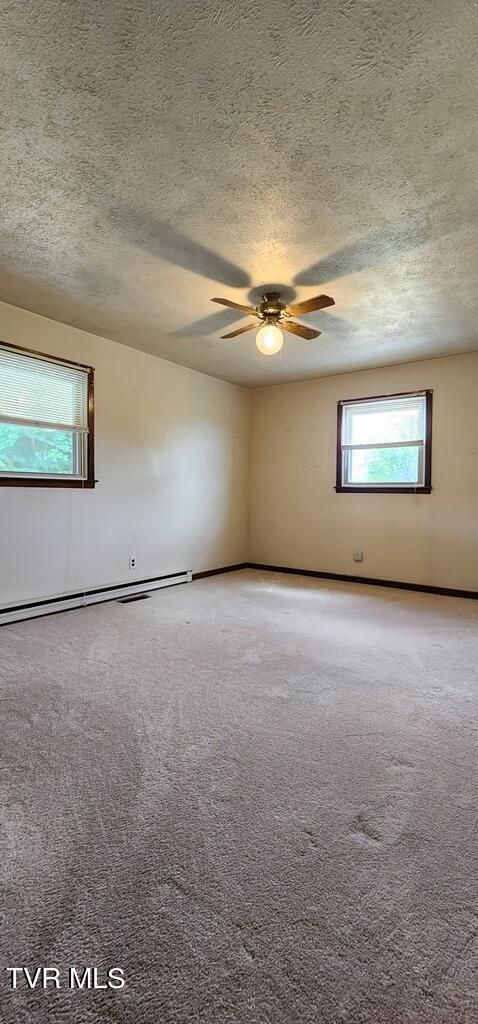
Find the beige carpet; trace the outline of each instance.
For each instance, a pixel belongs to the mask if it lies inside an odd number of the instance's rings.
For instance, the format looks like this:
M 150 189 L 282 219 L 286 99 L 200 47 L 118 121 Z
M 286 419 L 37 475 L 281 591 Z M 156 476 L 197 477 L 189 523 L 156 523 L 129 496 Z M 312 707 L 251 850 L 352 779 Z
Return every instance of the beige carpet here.
M 243 571 L 156 593 L 150 600 L 125 605 L 112 603 L 5 627 L 0 632 L 2 965 L 59 966 L 62 989 L 28 991 L 25 980 L 11 993 L 4 969 L 0 979 L 3 1020 L 8 1024 L 94 1024 L 105 1021 L 133 1024 L 338 1024 L 469 1024 L 478 1019 L 477 978 L 477 715 L 478 603 L 249 571 Z M 66 970 L 71 966 L 123 967 L 127 978 L 125 990 L 69 991 Z

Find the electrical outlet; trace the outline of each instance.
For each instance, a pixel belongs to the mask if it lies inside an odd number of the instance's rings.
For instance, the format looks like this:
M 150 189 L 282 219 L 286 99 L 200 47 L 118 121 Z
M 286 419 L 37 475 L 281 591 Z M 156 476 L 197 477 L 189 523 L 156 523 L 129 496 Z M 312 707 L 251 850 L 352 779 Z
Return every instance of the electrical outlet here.
M 354 550 L 353 553 L 353 560 L 356 562 L 362 562 L 363 560 L 363 551 L 361 550 Z
M 129 559 L 129 569 L 133 571 L 136 567 L 136 557 L 134 556 L 130 556 Z

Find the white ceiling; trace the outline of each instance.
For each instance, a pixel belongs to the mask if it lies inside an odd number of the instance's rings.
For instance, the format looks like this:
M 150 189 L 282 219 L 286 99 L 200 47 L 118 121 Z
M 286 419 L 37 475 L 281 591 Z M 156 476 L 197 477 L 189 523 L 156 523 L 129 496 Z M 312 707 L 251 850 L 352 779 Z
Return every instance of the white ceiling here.
M 3 227 L 0 239 L 0 299 L 241 384 L 256 386 L 478 348 L 477 314 L 478 170 L 478 20 L 475 5 L 467 0 L 406 2 L 279 0 L 189 0 L 43 1 L 37 4 L 0 0 L 2 108 L 1 112 L 0 193 Z M 337 300 L 335 308 L 302 319 L 324 331 L 320 339 L 305 343 L 287 334 L 282 354 L 269 359 L 256 352 L 253 332 L 233 341 L 220 341 L 220 334 L 247 321 L 210 303 L 211 296 L 223 295 L 240 302 L 255 300 L 267 284 L 276 284 L 301 299 L 325 290 Z

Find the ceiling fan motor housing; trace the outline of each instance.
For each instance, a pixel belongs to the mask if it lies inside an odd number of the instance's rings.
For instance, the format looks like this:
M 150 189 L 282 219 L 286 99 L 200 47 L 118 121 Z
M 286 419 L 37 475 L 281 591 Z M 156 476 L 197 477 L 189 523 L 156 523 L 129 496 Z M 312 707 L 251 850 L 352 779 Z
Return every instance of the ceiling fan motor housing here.
M 275 292 L 263 294 L 263 301 L 257 308 L 258 311 L 263 318 L 268 322 L 275 322 L 281 318 L 285 306 L 280 300 L 280 294 Z

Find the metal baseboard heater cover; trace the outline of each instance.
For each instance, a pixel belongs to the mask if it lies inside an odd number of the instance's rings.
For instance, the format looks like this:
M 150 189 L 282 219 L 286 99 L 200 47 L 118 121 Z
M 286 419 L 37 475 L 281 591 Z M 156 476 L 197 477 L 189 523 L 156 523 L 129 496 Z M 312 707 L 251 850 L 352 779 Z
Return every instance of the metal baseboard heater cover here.
M 130 596 L 147 592 L 192 581 L 192 573 L 189 569 L 178 573 L 135 581 L 131 583 L 118 584 L 108 587 L 104 587 L 34 602 L 28 602 L 0 609 L 0 625 L 86 606 L 91 604 L 120 599 Z

